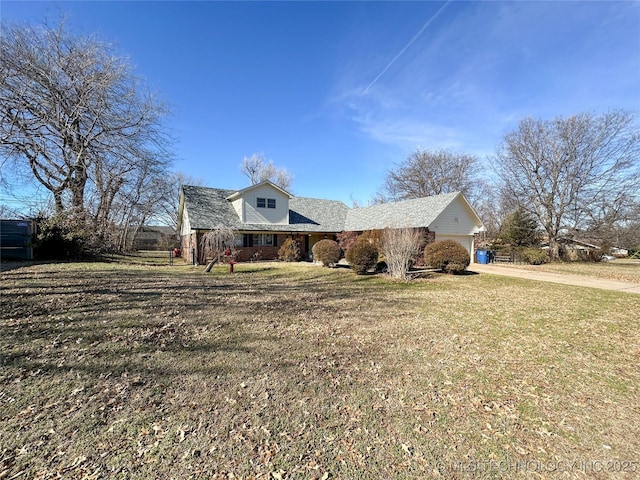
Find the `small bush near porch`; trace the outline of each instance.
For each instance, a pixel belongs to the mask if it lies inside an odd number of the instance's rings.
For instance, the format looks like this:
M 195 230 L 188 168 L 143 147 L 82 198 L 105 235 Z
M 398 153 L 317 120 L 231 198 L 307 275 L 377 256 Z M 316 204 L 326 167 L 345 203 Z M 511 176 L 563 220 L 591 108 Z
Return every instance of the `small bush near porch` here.
M 342 251 L 337 241 L 327 239 L 323 239 L 314 244 L 312 251 L 314 260 L 321 262 L 325 267 L 336 263 L 341 259 Z
M 301 251 L 298 243 L 293 238 L 289 237 L 284 241 L 282 245 L 278 251 L 278 257 L 281 261 L 290 262 L 298 262 L 301 258 Z

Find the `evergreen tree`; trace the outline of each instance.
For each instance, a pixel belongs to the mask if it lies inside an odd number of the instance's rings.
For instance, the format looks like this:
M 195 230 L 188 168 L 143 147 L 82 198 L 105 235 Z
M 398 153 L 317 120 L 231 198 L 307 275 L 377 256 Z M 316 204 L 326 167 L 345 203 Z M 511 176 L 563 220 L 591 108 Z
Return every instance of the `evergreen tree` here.
M 500 237 L 503 243 L 509 244 L 513 247 L 527 247 L 538 246 L 540 242 L 540 234 L 536 220 L 521 207 L 507 217 L 502 227 Z

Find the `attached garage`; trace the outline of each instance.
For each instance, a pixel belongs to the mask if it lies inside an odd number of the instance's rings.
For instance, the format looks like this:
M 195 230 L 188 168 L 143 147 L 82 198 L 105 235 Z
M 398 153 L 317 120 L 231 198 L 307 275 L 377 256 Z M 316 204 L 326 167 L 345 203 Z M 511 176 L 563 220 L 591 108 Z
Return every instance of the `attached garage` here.
M 350 210 L 347 215 L 345 230 L 360 231 L 389 228 L 427 228 L 434 233 L 436 241 L 450 239 L 457 241 L 465 247 L 469 253 L 470 261 L 474 262 L 474 235 L 484 230 L 482 222 L 464 196 L 459 192 L 420 198 Z

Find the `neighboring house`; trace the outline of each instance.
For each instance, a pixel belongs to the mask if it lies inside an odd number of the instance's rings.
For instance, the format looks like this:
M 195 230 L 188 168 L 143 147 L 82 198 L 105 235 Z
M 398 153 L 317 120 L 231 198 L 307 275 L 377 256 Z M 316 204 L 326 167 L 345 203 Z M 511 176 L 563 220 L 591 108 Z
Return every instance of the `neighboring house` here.
M 595 259 L 601 255 L 600 247 L 594 244 L 581 240 L 569 237 L 562 237 L 557 240 L 560 246 L 560 257 L 569 261 L 583 261 L 591 259 Z M 548 241 L 543 241 L 541 245 L 541 249 L 548 249 L 549 247 Z
M 613 246 L 610 250 L 611 255 L 618 257 L 625 257 L 629 256 L 629 250 L 626 248 Z
M 277 258 L 279 249 L 288 236 L 298 241 L 303 258 L 310 258 L 313 245 L 318 241 L 325 238 L 335 239 L 335 235 L 344 231 L 362 231 L 388 228 L 427 228 L 435 234 L 435 240 L 453 239 L 461 243 L 468 251 L 473 262 L 474 234 L 484 230 L 481 220 L 461 193 L 453 193 L 353 209 L 338 201 L 296 197 L 270 182 L 266 181 L 238 191 L 185 185 L 181 188 L 178 223 L 184 257 L 199 263 L 206 263 L 199 248 L 201 236 L 217 226 L 230 227 L 237 231 L 236 247 L 239 251 L 238 260 L 244 261 L 256 258 L 265 260 Z

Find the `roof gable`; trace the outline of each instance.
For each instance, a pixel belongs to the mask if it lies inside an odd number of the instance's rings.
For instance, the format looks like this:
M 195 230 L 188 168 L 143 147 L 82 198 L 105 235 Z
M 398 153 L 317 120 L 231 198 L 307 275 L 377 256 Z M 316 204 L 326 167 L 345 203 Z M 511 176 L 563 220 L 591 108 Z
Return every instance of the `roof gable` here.
M 435 219 L 431 223 L 430 229 L 444 234 L 465 235 L 474 234 L 484 230 L 484 225 L 479 217 L 463 195 L 460 192 Z
M 259 183 L 250 186 L 241 190 L 234 192 L 225 199 L 232 201 L 244 196 L 247 193 L 255 189 L 266 187 L 272 188 L 290 199 L 294 197 L 291 194 L 270 181 L 266 180 Z

